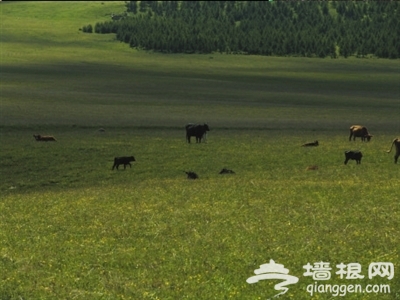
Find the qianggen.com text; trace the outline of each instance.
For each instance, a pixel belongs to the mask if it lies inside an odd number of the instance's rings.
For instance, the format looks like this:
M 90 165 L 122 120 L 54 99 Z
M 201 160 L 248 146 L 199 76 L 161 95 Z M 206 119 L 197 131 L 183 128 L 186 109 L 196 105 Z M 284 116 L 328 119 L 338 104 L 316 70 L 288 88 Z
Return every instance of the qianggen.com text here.
M 341 285 L 337 284 L 319 284 L 316 282 L 313 284 L 309 284 L 305 290 L 312 296 L 316 293 L 329 293 L 334 297 L 339 296 L 343 297 L 344 296 L 351 293 L 366 293 L 371 294 L 369 293 L 380 294 L 378 293 L 386 294 L 390 294 L 390 285 L 386 284 L 374 284 L 376 285 L 369 284 L 364 287 L 360 284 L 350 284 L 346 285 L 346 284 Z

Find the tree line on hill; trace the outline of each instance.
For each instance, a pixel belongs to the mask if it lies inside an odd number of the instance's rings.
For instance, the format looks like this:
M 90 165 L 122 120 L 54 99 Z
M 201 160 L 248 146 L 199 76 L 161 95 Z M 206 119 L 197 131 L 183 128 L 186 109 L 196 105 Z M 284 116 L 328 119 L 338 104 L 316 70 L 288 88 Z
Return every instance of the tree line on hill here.
M 246 54 L 284 56 L 327 57 L 337 58 L 341 56 L 346 58 L 350 56 L 364 57 L 372 55 L 381 58 L 400 58 L 400 2 L 394 1 L 236 1 L 131 1 L 126 3 L 127 11 L 122 15 L 113 15 L 110 21 L 96 23 L 94 28 L 90 25 L 82 27 L 84 32 L 115 33 L 118 40 L 127 43 L 133 48 L 170 53 L 208 53 L 217 52 L 231 54 Z

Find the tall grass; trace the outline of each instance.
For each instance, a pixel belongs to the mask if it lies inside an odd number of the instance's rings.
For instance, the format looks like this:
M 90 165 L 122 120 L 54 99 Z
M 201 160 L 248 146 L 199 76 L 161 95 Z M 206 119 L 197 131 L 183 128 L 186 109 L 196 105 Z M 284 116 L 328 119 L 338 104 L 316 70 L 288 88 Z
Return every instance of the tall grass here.
M 245 282 L 260 265 L 275 260 L 300 279 L 281 299 L 333 299 L 333 294 L 316 293 L 311 297 L 305 288 L 316 281 L 304 275 L 303 265 L 323 261 L 332 263 L 332 278 L 327 283 L 334 285 L 366 284 L 390 284 L 391 293 L 347 294 L 345 299 L 400 299 L 400 289 L 397 271 L 399 264 L 399 243 L 398 166 L 393 163 L 393 156 L 385 153 L 400 130 L 398 119 L 400 73 L 398 60 L 343 60 L 214 55 L 164 55 L 134 51 L 106 36 L 82 33 L 78 28 L 123 11 L 123 2 L 88 2 L 4 2 L 0 4 L 2 29 L 1 41 L 0 184 L 0 299 L 266 299 L 276 295 L 274 280 L 250 285 Z M 188 122 L 208 122 L 211 128 L 207 143 L 187 145 L 183 126 Z M 395 266 L 395 279 L 376 277 L 368 280 L 368 265 L 373 262 L 392 262 Z M 340 279 L 335 273 L 335 265 L 342 263 L 360 263 L 364 277 L 358 280 Z M 369 143 L 348 142 L 348 127 L 357 123 L 366 125 L 373 137 Z M 135 155 L 136 162 L 125 170 L 111 171 L 114 156 Z M 344 150 L 359 149 L 364 155 L 361 166 L 352 161 L 344 165 Z M 33 139 L 35 133 L 55 135 L 57 142 L 41 143 Z M 187 180 L 184 170 L 199 173 L 199 180 Z M 319 139 L 320 147 L 304 148 L 301 144 Z M 217 173 L 224 167 L 232 169 L 237 173 L 225 176 Z M 306 171 L 309 165 L 318 165 L 318 170 Z

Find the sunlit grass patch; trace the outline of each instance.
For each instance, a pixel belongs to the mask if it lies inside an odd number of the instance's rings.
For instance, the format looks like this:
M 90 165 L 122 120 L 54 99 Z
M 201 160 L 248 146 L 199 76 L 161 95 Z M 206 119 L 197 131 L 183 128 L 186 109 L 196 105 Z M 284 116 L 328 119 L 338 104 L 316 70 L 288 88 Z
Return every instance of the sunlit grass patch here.
M 344 165 L 341 148 L 348 145 L 347 137 L 339 135 L 320 136 L 320 148 L 306 149 L 300 146 L 308 134 L 298 136 L 296 145 L 283 144 L 288 136 L 269 132 L 269 136 L 262 137 L 237 130 L 233 139 L 225 134 L 210 133 L 208 144 L 187 145 L 184 140 L 173 136 L 178 133 L 173 130 L 163 132 L 164 138 L 169 137 L 169 143 L 164 143 L 153 130 L 144 138 L 143 133 L 133 133 L 134 140 L 141 137 L 143 144 L 134 150 L 137 160 L 131 170 L 111 171 L 111 165 L 103 162 L 96 156 L 85 156 L 87 160 L 83 166 L 74 163 L 65 173 L 78 174 L 93 166 L 79 182 L 63 182 L 62 186 L 35 187 L 35 182 L 22 193 L 18 189 L 8 191 L 1 205 L 2 213 L 10 217 L 3 219 L 1 262 L 7 275 L 3 280 L 3 295 L 21 295 L 50 298 L 57 296 L 95 298 L 101 297 L 178 298 L 195 296 L 204 299 L 217 295 L 237 299 L 250 299 L 273 291 L 273 285 L 250 286 L 244 282 L 258 266 L 272 258 L 284 263 L 299 276 L 305 271 L 300 268 L 308 262 L 324 260 L 332 263 L 357 262 L 366 265 L 375 260 L 398 261 L 397 247 L 398 207 L 394 197 L 397 186 L 393 179 L 396 165 L 382 163 L 379 143 L 362 144 L 366 152 L 376 153 L 375 157 L 370 156 L 360 165 Z M 131 149 L 123 142 L 119 142 L 122 132 L 105 142 L 95 135 L 79 147 L 111 154 L 115 144 L 124 150 Z M 65 135 L 66 143 L 61 153 L 71 160 L 60 161 L 59 172 L 78 157 L 82 157 L 82 151 L 74 152 L 76 135 L 60 131 L 58 135 Z M 53 145 L 35 144 L 34 159 L 40 161 L 40 153 L 49 151 Z M 200 180 L 188 180 L 182 169 L 189 168 L 199 172 Z M 303 299 L 308 299 L 302 284 L 290 290 Z M 237 174 L 218 175 L 221 166 L 232 168 Z M 306 166 L 314 162 L 321 167 L 315 171 L 307 171 Z M 30 170 L 40 175 L 50 166 Z M 99 182 L 93 184 L 93 177 Z

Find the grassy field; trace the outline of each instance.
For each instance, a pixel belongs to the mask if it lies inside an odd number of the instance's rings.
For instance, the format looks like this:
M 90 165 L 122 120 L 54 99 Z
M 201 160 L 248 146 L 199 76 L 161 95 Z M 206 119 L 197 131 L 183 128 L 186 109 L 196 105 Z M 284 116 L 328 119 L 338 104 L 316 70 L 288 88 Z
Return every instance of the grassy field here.
M 393 163 L 393 154 L 387 154 L 391 141 L 400 134 L 400 64 L 398 60 L 364 59 L 316 59 L 218 55 L 165 55 L 132 50 L 109 35 L 83 34 L 79 28 L 90 23 L 110 19 L 110 13 L 122 13 L 124 2 L 86 2 L 1 2 L 0 115 L 0 299 L 268 299 L 280 293 L 273 288 L 281 280 L 263 280 L 255 284 L 245 283 L 258 267 L 272 259 L 290 270 L 289 274 L 299 278 L 280 299 L 400 299 L 399 260 L 400 241 L 399 166 Z M 184 125 L 189 122 L 209 123 L 208 143 L 190 144 L 185 143 Z M 365 293 L 309 291 L 317 285 L 329 284 L 339 288 L 360 284 L 363 288 L 390 285 L 390 293 L 379 292 Z M 325 281 L 306 276 L 304 266 L 322 261 L 330 263 L 332 277 Z M 364 124 L 373 136 L 370 143 L 348 142 L 348 127 L 353 124 Z M 375 262 L 389 262 L 394 264 L 394 278 L 389 281 L 388 276 L 368 278 L 369 265 Z M 341 279 L 337 273 L 339 263 L 357 263 L 362 267 L 359 279 Z M 137 161 L 127 170 L 112 171 L 113 157 L 133 154 Z M 344 150 L 359 149 L 364 155 L 361 166 L 352 161 L 344 165 Z M 39 143 L 31 136 L 36 133 L 55 135 L 57 142 Z M 197 171 L 200 180 L 187 180 L 184 171 Z M 234 169 L 235 175 L 218 175 L 223 167 Z M 304 148 L 301 144 L 319 140 L 320 147 Z M 309 165 L 317 165 L 319 170 L 307 171 Z

